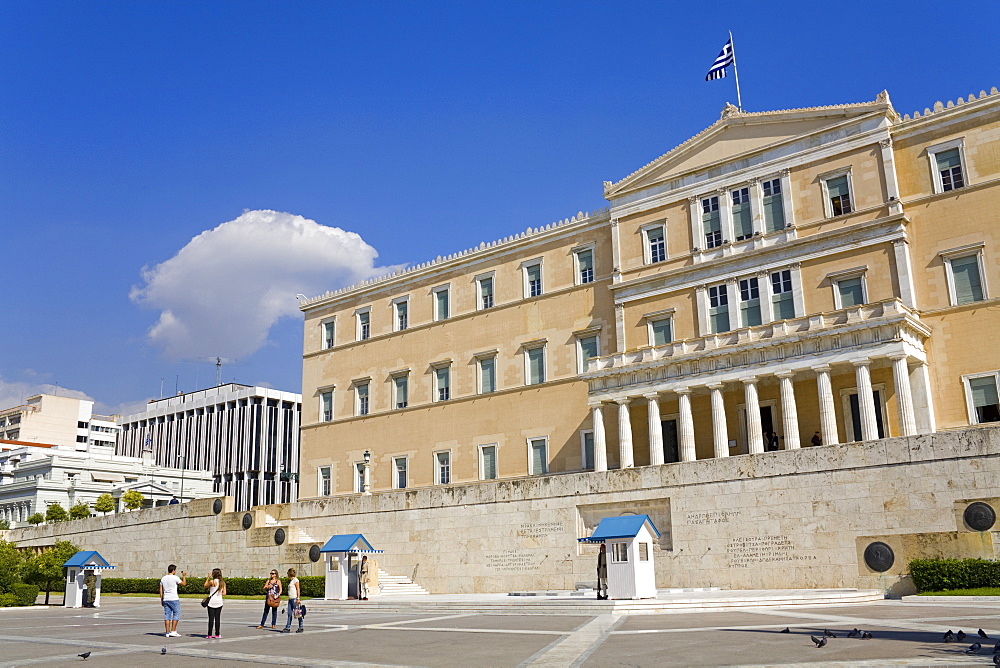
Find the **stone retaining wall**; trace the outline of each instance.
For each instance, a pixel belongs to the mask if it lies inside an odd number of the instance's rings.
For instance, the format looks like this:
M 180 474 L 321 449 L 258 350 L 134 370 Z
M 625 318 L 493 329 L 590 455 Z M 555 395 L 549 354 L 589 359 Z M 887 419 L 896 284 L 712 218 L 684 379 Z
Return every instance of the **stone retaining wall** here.
M 118 566 L 116 576 L 156 576 L 171 562 L 198 576 L 217 566 L 232 575 L 265 575 L 271 567 L 295 565 L 301 574 L 323 574 L 322 562 L 310 561 L 311 548 L 335 534 L 360 532 L 384 552 L 379 565 L 390 574 L 410 576 L 434 593 L 500 592 L 531 589 L 566 589 L 594 579 L 596 547 L 577 544 L 605 516 L 637 512 L 649 514 L 663 535 L 654 549 L 658 587 L 789 588 L 857 587 L 907 593 L 906 563 L 917 556 L 994 557 L 996 532 L 974 530 L 965 522 L 965 507 L 978 500 L 1000 510 L 1000 428 L 992 427 L 883 440 L 594 473 L 569 474 L 347 496 L 255 508 L 248 513 L 231 513 L 231 499 L 212 499 L 42 527 L 10 530 L 6 538 L 24 546 L 41 546 L 65 539 L 98 551 Z M 886 544 L 894 553 L 894 563 L 883 574 L 866 567 L 864 552 L 874 541 Z

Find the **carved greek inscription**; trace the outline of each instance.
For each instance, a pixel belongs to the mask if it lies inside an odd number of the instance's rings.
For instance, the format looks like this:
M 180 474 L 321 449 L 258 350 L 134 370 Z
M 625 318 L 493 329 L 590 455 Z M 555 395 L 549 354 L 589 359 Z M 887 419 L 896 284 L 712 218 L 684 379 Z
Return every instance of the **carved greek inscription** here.
M 794 545 L 787 535 L 764 535 L 735 538 L 731 539 L 727 546 L 727 553 L 730 567 L 737 568 L 749 568 L 757 564 L 767 563 L 816 560 L 816 555 L 805 555 L 793 553 Z
M 563 522 L 545 522 L 543 523 L 524 523 L 519 526 L 517 533 L 518 536 L 527 537 L 534 537 L 543 536 L 561 533 L 565 530 Z
M 741 510 L 723 510 L 721 511 L 699 512 L 689 512 L 686 516 L 686 523 L 689 525 L 703 525 L 727 523 L 737 519 L 741 514 Z
M 492 552 L 485 552 L 486 566 L 496 572 L 505 573 L 528 572 L 535 572 L 539 570 L 538 565 L 529 551 L 515 549 Z

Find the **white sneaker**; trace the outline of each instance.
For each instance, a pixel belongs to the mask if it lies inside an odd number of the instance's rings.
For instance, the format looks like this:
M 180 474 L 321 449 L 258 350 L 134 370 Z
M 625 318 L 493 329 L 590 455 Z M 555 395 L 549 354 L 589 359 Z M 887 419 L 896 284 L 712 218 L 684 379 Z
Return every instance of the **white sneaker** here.
M 179 637 L 180 634 L 175 631 L 167 633 L 165 637 Z

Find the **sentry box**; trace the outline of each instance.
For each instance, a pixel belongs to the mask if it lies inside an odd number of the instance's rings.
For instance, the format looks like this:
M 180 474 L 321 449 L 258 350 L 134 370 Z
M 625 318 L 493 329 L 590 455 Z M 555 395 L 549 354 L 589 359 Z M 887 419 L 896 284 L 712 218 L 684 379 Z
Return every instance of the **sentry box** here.
M 100 592 L 102 575 L 103 571 L 115 569 L 97 551 L 79 551 L 62 565 L 67 568 L 66 576 L 65 607 L 78 608 L 85 606 L 92 607 L 100 607 Z
M 326 554 L 325 600 L 345 600 L 349 598 L 359 598 L 359 567 L 362 555 L 381 554 L 385 551 L 374 549 L 362 534 L 333 535 L 319 551 Z M 373 563 L 370 569 L 371 581 L 370 585 L 371 593 L 378 593 L 377 568 Z
M 647 514 L 603 518 L 598 525 L 591 537 L 578 539 L 584 543 L 603 543 L 607 545 L 608 595 L 609 599 L 636 599 L 656 597 L 655 576 L 653 561 L 653 541 L 661 535 Z

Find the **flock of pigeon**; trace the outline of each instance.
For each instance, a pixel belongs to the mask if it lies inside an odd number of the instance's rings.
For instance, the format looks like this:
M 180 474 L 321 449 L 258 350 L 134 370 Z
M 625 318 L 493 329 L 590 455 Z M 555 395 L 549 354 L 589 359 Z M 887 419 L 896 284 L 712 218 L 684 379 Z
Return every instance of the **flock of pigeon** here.
M 810 638 L 817 648 L 825 647 L 828 643 L 828 639 L 838 637 L 835 633 L 826 628 L 821 637 L 811 635 Z M 960 629 L 956 634 L 950 629 L 941 637 L 944 643 L 962 642 L 969 636 Z M 859 638 L 863 640 L 868 640 L 874 637 L 871 633 L 854 628 L 845 635 L 849 638 Z M 1000 667 L 1000 641 L 997 641 L 993 648 L 993 664 Z M 981 642 L 976 641 L 965 650 L 965 654 L 973 654 L 979 652 L 982 648 Z M 978 629 L 977 635 L 981 639 L 990 639 L 989 635 L 982 629 Z M 790 629 L 786 627 L 779 633 L 790 633 Z

